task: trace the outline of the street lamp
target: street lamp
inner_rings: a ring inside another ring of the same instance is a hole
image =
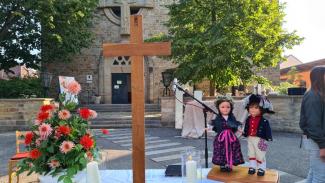
[[[53,75],[45,70],[42,72],[41,73],[41,77],[42,85],[44,89],[44,97],[48,97],[49,95],[49,91],[48,93],[50,86]]]
[[[164,70],[166,71],[162,72],[162,76],[163,82],[164,87],[165,87],[163,92],[163,96],[167,96],[167,90],[170,96],[170,89],[167,87],[169,87],[171,82],[173,79],[173,72],[170,70]]]

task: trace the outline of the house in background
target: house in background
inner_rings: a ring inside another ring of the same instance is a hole
[[[4,70],[0,70],[0,80],[7,80],[13,77],[25,78],[26,77],[33,77],[37,76],[37,71],[34,69],[28,68],[25,66],[16,66],[12,68],[9,69],[15,73],[9,73],[7,74]]]
[[[286,56],[286,61],[281,62],[280,65],[280,69],[284,69],[290,67],[301,64],[303,64],[303,62],[299,60],[299,59],[292,55],[288,55],[290,56]]]
[[[287,81],[289,78],[290,80],[293,74],[295,79],[293,82],[297,85],[300,85],[301,83],[305,83],[305,87],[308,88],[310,88],[310,72],[313,67],[318,66],[325,65],[325,59],[319,59],[321,60],[311,61],[313,62],[304,63],[281,69],[280,70],[280,80],[283,81]],[[290,72],[290,71],[294,71],[295,72]]]

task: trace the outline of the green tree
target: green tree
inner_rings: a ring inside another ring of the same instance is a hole
[[[99,0],[25,0],[0,0],[0,70],[4,68],[7,72],[13,66],[26,63],[26,67],[39,68],[39,62],[62,61],[69,61],[73,55],[79,52],[83,48],[88,46],[91,41],[91,32],[89,29],[93,12]]]
[[[287,74],[288,76],[287,82],[292,83],[290,84],[294,84],[297,78],[296,77],[298,76],[296,76],[298,73],[298,71],[296,67],[294,66],[295,67],[291,67]]]
[[[288,76],[287,82],[288,82],[294,85],[301,87],[306,87],[306,81],[303,80],[303,76],[300,74],[299,73],[296,67],[294,66],[295,67],[291,67],[287,74]]]
[[[182,83],[187,81],[200,82],[206,77],[217,87],[236,85],[248,82],[254,74],[253,70],[276,65],[281,60],[283,60],[282,54],[285,48],[291,48],[295,45],[299,44],[303,40],[293,32],[286,32],[282,27],[284,15],[284,5],[275,0],[180,0],[179,2],[169,5],[169,11],[170,18],[167,24],[169,31],[168,37],[172,42],[172,60],[178,64],[176,75]],[[166,40],[166,35],[161,37]]]

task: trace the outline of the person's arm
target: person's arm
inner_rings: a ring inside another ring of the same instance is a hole
[[[299,124],[300,128],[303,132],[305,135],[306,133],[306,123],[307,119],[306,119],[304,106],[305,104],[305,95],[302,100],[300,114],[300,120]]]
[[[214,120],[213,119],[211,124],[212,126],[212,130],[216,132],[217,134],[217,124],[218,126],[217,121],[217,116]]]
[[[325,124],[323,124],[325,120],[323,119],[322,119],[324,115],[324,105],[321,100],[317,95],[310,95],[304,99],[304,106],[302,106],[304,111],[303,115],[301,119],[302,120],[301,124],[303,128],[309,137],[317,143],[320,149],[325,149]]]
[[[321,149],[320,150],[320,158],[324,163],[325,161],[325,148]]]

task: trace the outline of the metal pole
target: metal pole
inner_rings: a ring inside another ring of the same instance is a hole
[[[207,130],[204,131],[206,132],[204,133],[205,137],[205,167],[208,168],[208,149],[207,145],[208,147],[207,138]],[[207,128],[207,112],[204,108],[203,110],[205,123],[204,126],[205,124],[205,129],[208,129]]]

